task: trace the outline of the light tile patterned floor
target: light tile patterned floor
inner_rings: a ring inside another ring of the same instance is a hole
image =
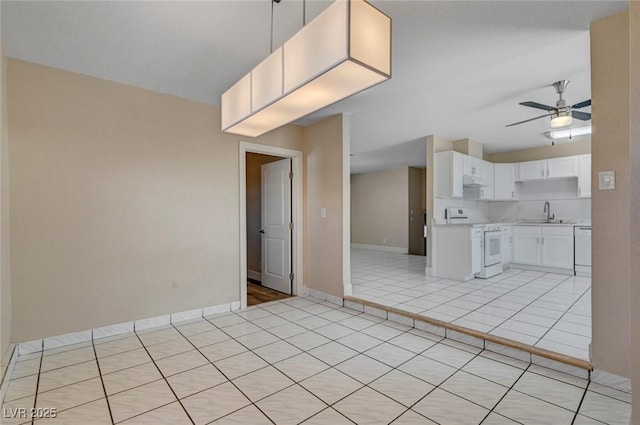
[[[165,424],[329,424],[545,424],[629,424],[630,394],[497,354],[309,297],[283,300],[181,324],[145,330],[19,357],[3,406],[3,416],[9,416],[19,408],[56,408],[58,418],[34,420],[36,425]],[[4,417],[0,422],[4,425],[32,423],[21,419]]]
[[[589,344],[591,340],[591,280],[587,278],[540,272],[508,269],[503,273],[490,279],[476,279],[465,282],[460,282],[425,276],[426,257],[353,248],[351,253],[353,296],[410,312],[477,330],[589,361]]]

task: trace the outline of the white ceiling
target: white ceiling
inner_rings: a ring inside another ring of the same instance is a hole
[[[424,147],[418,139],[431,134],[454,140],[468,138],[483,143],[487,153],[541,146],[549,143],[542,134],[549,129],[547,118],[507,129],[506,124],[540,115],[541,111],[517,105],[526,99],[552,105],[557,97],[551,83],[562,78],[571,80],[565,96],[570,104],[590,98],[589,22],[627,9],[628,1],[373,1],[373,4],[393,18],[393,75],[390,81],[328,107],[299,121],[303,125],[338,112],[349,114],[351,122],[352,173],[398,165],[424,166]],[[270,51],[270,1],[46,1],[10,1],[2,0],[2,40],[8,56],[217,105],[223,92],[264,58]],[[283,0],[274,6],[274,46],[278,46],[302,26],[302,0]],[[308,22],[328,5],[327,1],[306,0],[306,18]]]

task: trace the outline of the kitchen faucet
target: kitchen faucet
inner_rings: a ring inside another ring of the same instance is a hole
[[[546,218],[546,222],[548,223],[553,219],[555,218],[555,214],[551,215],[550,208],[550,203],[547,201],[545,201],[543,211],[544,212],[547,214]]]

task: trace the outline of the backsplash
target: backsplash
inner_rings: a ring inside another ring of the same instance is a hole
[[[452,199],[434,198],[434,216],[436,220],[444,219],[446,207],[463,207],[468,208],[470,217],[472,222],[478,222],[507,219],[512,220],[535,219],[543,219],[547,215],[543,212],[544,200],[526,200],[498,202],[475,201],[460,199]],[[551,212],[558,219],[591,220],[591,199],[556,199],[549,197]]]
[[[494,219],[542,219],[546,217],[546,213],[543,212],[545,201],[536,200],[534,201],[494,202],[489,203],[488,210],[488,216]],[[555,214],[555,217],[561,219],[591,219],[591,199],[555,199],[549,198],[551,214]]]

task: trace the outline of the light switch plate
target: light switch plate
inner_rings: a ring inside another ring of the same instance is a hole
[[[604,171],[599,173],[599,190],[611,190],[615,189],[615,171]]]

